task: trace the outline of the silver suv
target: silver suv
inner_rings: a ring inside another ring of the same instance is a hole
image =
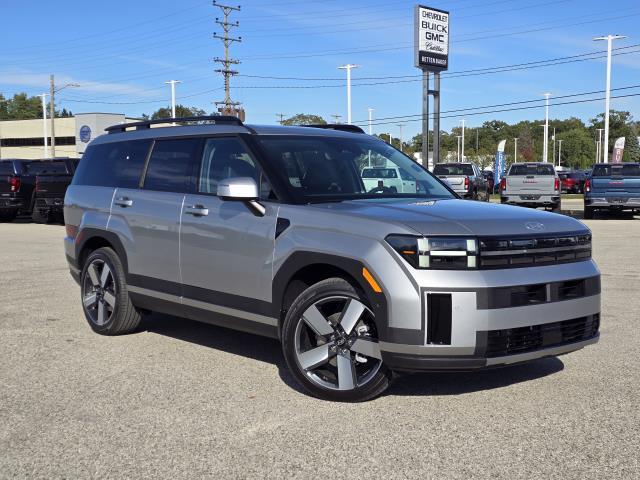
[[[389,386],[394,371],[467,370],[506,365],[574,351],[599,340],[600,274],[591,257],[591,232],[578,220],[546,212],[459,200],[449,187],[396,149],[352,126],[297,127],[249,126],[232,117],[210,117],[188,125],[150,129],[152,121],[114,126],[88,146],[65,198],[66,237],[64,242],[71,273],[81,287],[81,301],[88,324],[99,334],[116,335],[135,331],[145,311],[161,312],[278,338],[291,373],[311,394],[330,400],[361,401],[377,396]],[[361,173],[376,166],[402,169],[414,190],[401,192],[386,185],[384,178],[366,188]]]

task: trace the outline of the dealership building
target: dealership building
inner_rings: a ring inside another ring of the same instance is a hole
[[[86,147],[94,138],[105,133],[105,128],[111,125],[139,120],[127,118],[123,114],[101,113],[82,113],[71,117],[55,118],[55,156],[60,157],[80,158]],[[31,120],[14,120],[0,121],[0,159],[37,159],[45,157],[43,119],[33,119]],[[49,153],[51,157],[51,119],[47,119],[47,128]]]

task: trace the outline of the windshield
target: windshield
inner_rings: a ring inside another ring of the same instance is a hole
[[[405,155],[383,142],[366,137],[358,138],[307,136],[261,136],[259,140],[281,178],[299,202],[316,202],[366,198],[454,198],[453,194],[432,175]]]
[[[549,165],[539,164],[515,164],[511,166],[509,173],[510,176],[542,175],[555,175],[555,171],[553,166]]]
[[[435,166],[433,171],[434,175],[442,176],[453,175],[458,175],[473,176],[474,174],[472,166],[468,164],[439,164]]]
[[[613,176],[630,177],[636,177],[640,176],[640,164],[610,164],[608,165],[595,165],[592,174],[593,177],[609,177]]]

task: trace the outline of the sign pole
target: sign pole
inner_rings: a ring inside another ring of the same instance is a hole
[[[440,73],[438,72],[434,74],[434,116],[433,155],[433,161],[434,165],[440,162]]]
[[[428,164],[429,141],[428,135],[429,131],[429,86],[430,80],[428,71],[423,71],[423,91],[422,114],[422,163],[425,168],[428,168],[429,162]]]

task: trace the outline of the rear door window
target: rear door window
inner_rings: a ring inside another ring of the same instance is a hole
[[[148,190],[181,193],[189,193],[194,191],[194,180],[197,172],[202,142],[198,137],[190,139],[182,139],[162,140],[155,142],[148,164],[143,189]]]
[[[88,147],[78,165],[72,183],[76,185],[84,185],[127,188],[138,188],[141,174],[152,140],[136,140],[134,141],[107,143]]]

